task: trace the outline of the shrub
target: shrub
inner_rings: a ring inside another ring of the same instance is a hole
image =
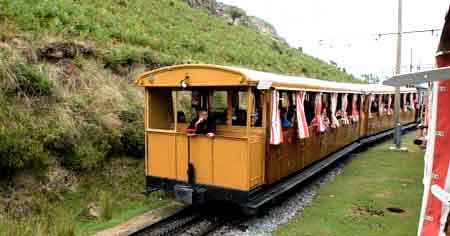
[[[109,133],[104,130],[99,126],[94,123],[85,123],[79,128],[74,130],[70,129],[60,131],[56,131],[52,134],[48,135],[45,141],[46,145],[46,148],[56,156],[57,156],[63,166],[77,170],[87,170],[96,168],[105,161],[109,154],[112,147],[111,143],[112,143]]]
[[[122,47],[115,48],[106,53],[105,57],[104,55],[105,68],[111,69],[114,72],[120,72],[123,67],[128,67],[138,63],[142,63],[142,59],[141,55],[137,49],[133,47],[125,46],[120,46]]]
[[[49,155],[42,144],[37,137],[33,136],[34,134],[39,133],[35,130],[29,129],[23,127],[9,128],[0,126],[0,169],[0,173],[9,173],[29,167],[45,166],[49,160]]]
[[[151,49],[134,47],[125,45],[111,50],[104,55],[103,59],[105,64],[105,68],[111,69],[113,72],[121,74],[128,73],[131,67],[137,64],[141,64],[145,65],[148,69],[154,69],[174,64],[177,64],[177,59],[173,56],[158,52]]]
[[[54,85],[52,81],[47,78],[44,74],[37,70],[34,66],[27,64],[19,62],[20,63],[10,64],[7,69],[3,71],[2,77],[6,78],[9,82],[9,88],[7,92],[12,93],[18,95],[24,95],[30,97],[51,96]]]
[[[144,125],[142,117],[143,117],[143,112],[142,108],[135,106],[131,108],[121,112],[120,117],[121,121],[123,122],[122,133],[120,140],[125,154],[131,156],[139,158],[143,157],[145,152],[145,142],[143,128],[144,130]]]

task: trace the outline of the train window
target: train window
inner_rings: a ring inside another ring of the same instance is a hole
[[[400,107],[401,111],[404,111],[404,107],[405,105],[404,101],[407,100],[403,97],[407,95],[405,94],[401,94],[400,97],[401,98],[400,101]]]
[[[216,124],[226,124],[227,122],[227,112],[228,108],[227,97],[227,91],[214,91],[212,97],[212,107],[210,111],[215,119],[216,120]]]
[[[331,102],[331,98],[330,94],[326,93],[323,93],[322,96],[322,111],[325,111],[327,117],[330,117],[331,115],[331,108],[330,106]]]
[[[260,91],[261,90],[253,90],[252,93],[253,99],[253,103],[251,117],[251,126],[254,127],[262,127],[262,113],[263,109],[262,104],[262,96],[263,96]]]
[[[389,110],[389,96],[391,95],[383,95],[384,111],[385,114],[387,114]],[[392,104],[392,101],[391,102]]]
[[[315,97],[316,93],[312,92],[307,92],[305,96],[304,106],[305,110],[305,114],[306,120],[310,127],[315,114],[314,108],[315,102]]]
[[[169,99],[174,95],[171,90],[167,89],[153,89],[149,94],[151,104],[149,104],[150,110],[151,108],[149,119],[149,128],[154,129],[158,129],[169,130],[173,129],[174,125],[174,116],[172,99]],[[157,103],[159,105],[153,105]]]
[[[372,100],[370,113],[374,113],[374,114],[378,113],[379,109],[378,108],[378,103],[379,105],[378,101],[379,97],[378,99],[378,95],[371,95],[373,96],[373,100]]]
[[[279,106],[282,123],[283,128],[286,129],[292,128],[294,124],[295,106],[293,96],[293,92],[283,91],[281,92],[280,93],[280,101]]]
[[[347,111],[346,109],[347,114],[349,117],[352,116],[353,102],[352,104],[353,100],[353,94],[348,94],[347,97]]]
[[[183,123],[189,123],[195,118],[196,114],[196,112],[192,105],[192,91],[177,91],[177,99],[176,103],[177,111],[177,118],[178,122]]]
[[[340,93],[338,93],[337,101],[336,112],[336,117],[339,121],[341,119],[343,115],[341,110],[342,104],[342,94]]]
[[[326,93],[323,93],[322,96],[322,111],[321,116],[322,114],[322,119],[327,130],[329,128],[331,124],[331,118],[330,120],[331,114],[331,98],[330,94]]]
[[[246,126],[247,122],[247,113],[248,97],[248,93],[245,91],[238,91],[236,96],[232,96],[232,102],[233,100],[232,107],[232,125],[235,126]]]

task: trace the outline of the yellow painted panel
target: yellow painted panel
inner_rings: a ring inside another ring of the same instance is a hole
[[[178,134],[176,137],[176,152],[177,172],[177,180],[182,181],[187,181],[187,176],[188,156],[188,147],[187,136],[184,134]]]
[[[236,189],[245,190],[249,189],[249,168],[247,140],[239,140],[223,138],[216,138],[214,144],[214,185],[219,186]]]
[[[264,177],[263,179],[264,174],[265,152],[265,144],[263,143],[251,143],[250,146],[250,188],[257,186],[258,186],[264,183]]]
[[[148,166],[149,171],[148,175],[172,179],[176,179],[176,167],[175,144],[175,134],[157,133],[148,133]]]
[[[212,144],[214,139],[204,136],[195,136],[190,138],[190,146],[191,158],[190,160],[194,167],[195,179],[196,183],[202,184],[213,185],[213,153],[212,149],[213,145]],[[226,168],[226,166],[223,167]]]
[[[180,87],[181,82],[188,77],[187,81],[190,86],[242,86],[247,85],[247,82],[241,73],[216,68],[195,66],[185,66],[156,72],[151,75],[147,74],[140,78],[138,83],[140,86],[163,87]],[[149,80],[150,76],[154,79]]]

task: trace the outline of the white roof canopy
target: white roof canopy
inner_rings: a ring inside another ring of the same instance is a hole
[[[239,72],[245,75],[248,80],[257,82],[266,81],[272,82],[272,87],[282,90],[316,90],[314,89],[307,89],[312,87],[319,91],[337,91],[353,93],[395,93],[395,87],[375,84],[368,84],[348,83],[329,81],[309,78],[301,76],[291,76],[272,73],[257,71],[245,68],[224,66],[225,68],[231,70]],[[401,87],[401,93],[414,92],[418,90],[411,88]],[[303,85],[306,89],[300,89]]]

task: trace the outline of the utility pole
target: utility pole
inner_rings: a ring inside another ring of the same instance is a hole
[[[394,104],[395,114],[395,123],[394,142],[395,146],[390,149],[400,151],[407,150],[401,147],[401,137],[402,127],[400,121],[400,101],[401,97],[400,92],[400,87],[396,86],[395,89],[395,100]],[[398,18],[397,41],[396,63],[395,72],[396,76],[401,74],[401,65],[402,43],[402,0],[398,0]]]
[[[413,48],[411,48],[410,53],[410,73],[413,72]]]

